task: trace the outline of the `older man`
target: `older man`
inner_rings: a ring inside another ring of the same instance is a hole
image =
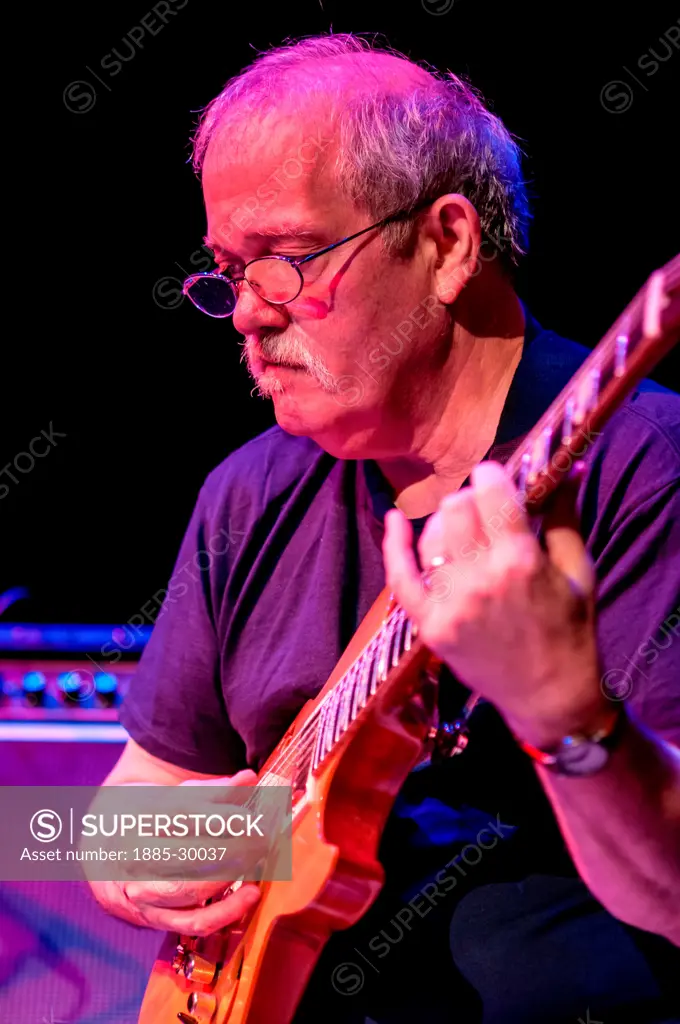
[[[206,479],[184,540],[176,573],[121,717],[132,738],[107,783],[205,781],[259,768],[304,702],[317,693],[386,580],[448,669],[439,694],[441,716],[456,715],[470,687],[486,699],[471,717],[471,740],[462,757],[420,764],[400,793],[380,850],[388,878],[382,896],[358,926],[331,938],[295,1020],[464,1022],[653,1021],[675,1021],[670,979],[680,934],[680,831],[678,599],[680,438],[678,398],[651,386],[641,387],[592,445],[579,486],[578,505],[585,545],[569,525],[548,522],[541,544],[522,514],[490,529],[515,492],[501,464],[582,362],[586,350],[539,327],[513,290],[513,270],[524,250],[528,213],[518,147],[469,86],[348,35],[308,39],[265,53],[208,106],[195,139],[195,165],[202,170],[209,236],[219,270],[187,281],[188,298],[209,315],[232,318],[258,391],[273,400],[278,426],[233,453]],[[185,907],[146,883],[95,888],[102,903],[131,922],[200,935],[236,921],[258,896],[251,885],[216,905]],[[451,585],[440,600],[424,589],[412,545],[416,535],[421,566],[445,565]]]

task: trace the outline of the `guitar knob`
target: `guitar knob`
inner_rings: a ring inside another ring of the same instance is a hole
[[[188,999],[187,1007],[189,1011],[196,1018],[196,1024],[208,1024],[213,1018],[217,1008],[217,999],[213,994],[193,992]]]
[[[186,955],[183,971],[186,979],[194,983],[209,985],[214,982],[217,970],[216,964],[192,952]]]

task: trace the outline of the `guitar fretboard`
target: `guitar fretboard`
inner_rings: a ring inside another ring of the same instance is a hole
[[[409,651],[417,629],[401,608],[397,607],[351,667],[330,692],[322,705],[311,761],[311,769],[316,770],[321,764],[380,687],[387,679],[390,671],[398,666],[404,653]]]
[[[276,784],[285,778],[295,791],[304,789],[309,775],[318,769],[381,686],[388,678],[392,669],[398,666],[404,654],[410,650],[418,630],[401,608],[395,607],[361,654],[325,696],[307,720],[294,742],[282,756],[261,778],[260,784]]]

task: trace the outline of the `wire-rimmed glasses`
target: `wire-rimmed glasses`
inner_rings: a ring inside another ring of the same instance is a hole
[[[315,252],[299,258],[282,255],[259,256],[245,264],[242,276],[231,277],[219,271],[197,273],[186,278],[183,284],[183,291],[197,308],[211,317],[221,318],[231,316],[236,306],[241,282],[245,281],[264,300],[274,305],[286,304],[296,299],[305,284],[301,267],[313,260],[370,231],[402,218],[410,216],[431,203],[430,199],[409,210],[402,210]]]

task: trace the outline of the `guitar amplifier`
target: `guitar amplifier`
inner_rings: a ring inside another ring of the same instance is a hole
[[[119,758],[127,737],[117,720],[119,706],[151,630],[140,628],[134,633],[116,626],[19,624],[0,623],[0,785],[99,785]],[[105,914],[84,882],[0,882],[0,1024],[135,1024],[147,979],[162,939],[160,932],[136,928]]]

